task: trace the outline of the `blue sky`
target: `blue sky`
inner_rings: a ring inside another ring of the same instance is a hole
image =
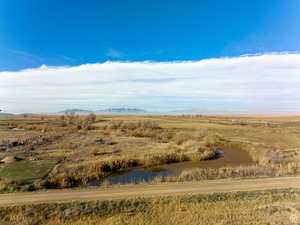
[[[66,0],[0,0],[0,71],[14,71],[22,69],[35,67],[45,64],[53,66],[64,65],[75,65],[112,60],[141,61],[148,60],[160,61],[191,60],[267,52],[300,51],[300,18],[300,1],[296,0],[196,0],[181,1],[175,0],[153,0],[149,1],[133,0],[129,1],[119,0],[104,1],[98,0],[80,0],[76,1]]]
[[[295,76],[299,71],[298,62],[300,47],[300,0],[204,0],[176,1],[162,0],[140,1],[62,0],[0,0],[0,101],[6,111],[20,112],[29,111],[54,111],[72,107],[79,107],[91,109],[122,106],[160,109],[204,108],[214,110],[225,110],[228,105],[233,108],[250,112],[272,110],[299,112],[300,106],[288,104],[289,97],[277,99],[278,86],[284,92],[288,85],[292,85],[292,90],[297,89],[299,84]],[[254,60],[260,71],[251,71],[251,66],[247,65]],[[207,89],[213,85],[224,89],[214,93]],[[268,107],[257,99],[263,99],[267,94],[269,97]],[[163,84],[160,88],[167,88],[168,92],[161,93],[155,87]],[[192,72],[188,66],[191,61],[197,64]],[[298,93],[287,93],[294,96],[293,102],[298,101]],[[54,90],[60,87],[65,87],[57,96]],[[239,56],[248,54],[258,54],[251,57]],[[145,60],[152,62],[150,67],[146,66]],[[256,91],[260,96],[249,95]],[[52,74],[59,74],[55,81]],[[258,80],[263,78],[263,86]],[[230,91],[223,86],[231,86]],[[253,76],[258,78],[254,84]],[[112,78],[108,78],[106,74],[111,74]],[[75,93],[81,88],[82,93]],[[249,86],[244,83],[252,81]],[[266,94],[263,89],[271,91]],[[207,77],[213,70],[216,72]],[[280,67],[275,70],[275,64]],[[265,55],[261,59],[258,55]],[[241,63],[245,59],[250,61]],[[286,60],[293,60],[287,64]],[[268,64],[272,69],[266,68]],[[111,61],[116,63],[105,63]]]

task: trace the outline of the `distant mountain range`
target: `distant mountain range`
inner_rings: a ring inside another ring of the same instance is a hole
[[[26,117],[33,116],[39,116],[42,114],[34,113],[23,113],[19,114],[9,113],[5,113],[1,112],[3,113],[0,112],[0,116],[22,116]]]
[[[106,109],[93,111],[92,110],[74,109],[69,109],[62,111],[61,111],[56,114],[64,114],[73,113],[82,115],[87,114],[93,113],[99,115],[103,115],[108,114],[110,115],[119,114],[123,115],[122,114],[126,115],[133,114],[131,115],[140,114],[144,114],[151,113],[147,111],[142,109],[132,108],[110,108]]]
[[[7,113],[1,113],[0,111],[0,116],[13,116],[15,114]]]
[[[147,113],[147,111],[142,109],[134,108],[110,108],[108,109],[107,109],[95,111],[95,113],[114,113],[118,114],[121,113],[128,114],[126,113],[130,114],[134,114]]]
[[[162,111],[148,111],[143,109],[135,108],[127,108],[124,107],[120,108],[110,108],[98,110],[88,110],[76,108],[71,109],[67,109],[56,113],[46,113],[34,114],[30,113],[16,114],[0,112],[0,116],[11,116],[15,115],[24,116],[45,115],[47,114],[52,115],[59,115],[73,113],[79,115],[87,115],[91,113],[93,113],[97,115],[179,115],[183,114],[187,115],[204,114],[213,114],[213,111],[210,111],[206,109],[188,109],[184,110]]]
[[[80,109],[66,109],[66,110],[58,112],[57,114],[66,114],[70,113],[81,114],[86,114],[93,113],[93,111]]]
[[[199,114],[210,114],[213,112],[203,109],[188,109],[182,110],[162,111],[148,111],[143,109],[135,108],[126,108],[122,107],[124,108],[109,108],[100,110],[96,110],[92,111],[93,110],[75,109],[69,109],[56,113],[57,114],[76,113],[74,114],[83,115],[93,113],[97,115],[179,115],[184,114],[188,115],[188,114],[192,115]]]

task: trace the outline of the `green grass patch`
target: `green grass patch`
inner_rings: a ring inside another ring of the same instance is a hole
[[[21,162],[17,162],[10,164],[4,166],[6,167],[0,168],[0,177],[8,178],[10,179],[22,181],[28,184],[30,184],[39,179],[43,177],[54,167],[55,163],[56,162],[50,161],[34,162],[22,161]]]
[[[12,193],[21,192],[18,190],[0,190],[0,194],[7,194]]]

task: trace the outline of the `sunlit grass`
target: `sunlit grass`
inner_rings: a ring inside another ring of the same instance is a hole
[[[23,181],[26,183],[31,183],[45,176],[53,167],[55,163],[56,162],[25,162],[19,161],[21,162],[17,162],[6,165],[2,168],[0,168],[0,177],[5,178]]]

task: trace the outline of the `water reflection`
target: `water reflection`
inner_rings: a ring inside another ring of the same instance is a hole
[[[141,168],[137,168],[117,174],[113,176],[108,177],[100,181],[94,181],[89,184],[91,186],[98,186],[105,182],[113,184],[135,184],[143,182],[149,182],[153,180],[157,177],[165,177],[169,176],[176,175],[185,170],[196,168],[211,168],[230,167],[246,165],[250,165],[254,164],[254,163],[249,155],[246,151],[235,149],[224,149],[217,148],[215,151],[215,158],[211,160],[201,161],[192,161],[177,163],[162,165],[160,167],[156,167],[145,169]]]
[[[174,175],[174,171],[168,170],[163,170],[157,169],[149,171],[148,171],[141,169],[134,169],[130,171],[123,174],[118,175],[109,177],[104,179],[101,181],[94,181],[89,184],[91,186],[98,186],[102,184],[100,183],[106,182],[112,184],[135,184],[145,182],[149,182],[153,180],[157,177],[165,177],[169,176]]]

